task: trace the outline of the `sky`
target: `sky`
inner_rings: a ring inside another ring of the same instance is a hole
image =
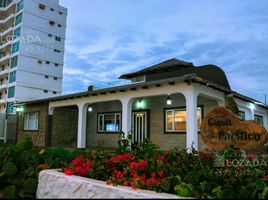
[[[196,1],[191,0],[61,0],[60,4],[68,9],[65,48],[63,84],[63,94],[85,91],[90,84],[98,88],[114,86],[125,82],[117,78],[122,74],[130,73],[172,58],[176,58],[184,61],[191,62],[196,66],[211,64],[217,65],[225,71],[232,89],[235,91],[265,103],[265,93],[268,101],[268,0],[223,0],[219,1],[209,0]]]

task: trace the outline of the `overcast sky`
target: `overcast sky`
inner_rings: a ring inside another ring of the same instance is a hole
[[[118,77],[123,74],[135,71],[172,58],[188,61],[196,65],[214,64],[222,68],[226,74],[233,90],[263,102],[266,92],[268,102],[268,0],[230,0],[212,1],[204,0],[200,1],[178,0],[60,0],[60,4],[68,9],[65,50],[65,60],[63,84],[63,94],[85,91],[90,84],[99,87],[107,87],[120,83]]]

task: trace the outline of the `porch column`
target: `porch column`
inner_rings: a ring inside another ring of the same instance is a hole
[[[186,107],[187,113],[186,132],[186,147],[188,150],[188,152],[190,152],[192,147],[196,150],[198,150],[198,134],[197,115],[197,98],[198,94],[195,92],[194,87],[193,87],[186,92],[185,91]]]
[[[86,140],[86,116],[87,112],[86,108],[87,108],[86,104],[82,103],[77,105],[78,107],[78,124],[77,141],[77,148],[85,148]]]
[[[250,120],[254,120],[255,119],[254,114],[255,116],[255,105],[254,104],[250,104]]]
[[[120,100],[122,104],[122,130],[124,133],[125,134],[124,137],[127,138],[127,136],[131,134],[131,120],[132,108],[132,104],[133,100],[128,97],[124,97],[120,99]]]

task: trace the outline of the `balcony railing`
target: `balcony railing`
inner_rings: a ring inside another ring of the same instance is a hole
[[[8,54],[4,54],[0,55],[0,63],[6,60],[6,59],[10,59],[11,55],[11,53],[6,53]]]
[[[7,101],[7,96],[3,96],[0,100],[0,104],[8,102]]]
[[[8,74],[9,70],[7,67],[6,69],[5,69],[1,71],[0,72],[0,77],[3,75]]]
[[[10,27],[6,29],[1,31],[0,29],[0,37],[4,36],[4,35],[13,30],[13,26],[11,27]]]
[[[0,24],[4,24],[5,23],[16,16],[15,15],[14,13],[12,14],[6,18],[1,20],[0,19]]]
[[[0,3],[0,11],[8,9],[11,5],[13,1],[14,0],[2,0]]]
[[[4,82],[3,84],[0,84],[0,89],[3,89],[8,87],[8,82]]]
[[[6,47],[7,46],[12,44],[12,41],[10,40],[8,41],[6,41],[0,42],[0,49],[2,49]]]

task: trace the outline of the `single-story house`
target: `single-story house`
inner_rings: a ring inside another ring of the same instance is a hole
[[[95,148],[99,142],[104,142],[104,146],[108,148],[116,148],[119,134],[122,130],[126,137],[130,133],[132,143],[140,144],[146,137],[162,149],[167,150],[175,147],[179,149],[193,147],[197,149],[206,148],[200,137],[199,128],[203,118],[209,111],[218,106],[226,106],[232,108],[233,104],[238,106],[240,118],[247,120],[255,120],[268,129],[268,106],[256,100],[233,91],[223,70],[217,66],[213,65],[196,66],[191,63],[174,58],[135,72],[122,75],[118,78],[130,80],[128,84],[106,88],[96,89],[90,85],[88,91],[44,99],[17,103],[18,127],[18,138],[32,137],[35,146],[59,146],[85,148]]]

